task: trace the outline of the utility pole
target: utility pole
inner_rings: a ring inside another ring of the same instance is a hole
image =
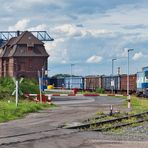
[[[129,94],[129,52],[135,50],[133,49],[128,49],[128,62],[127,73],[128,71],[127,78],[127,96],[128,104],[128,108],[131,108],[131,98]]]
[[[73,72],[72,74],[73,70],[72,72],[73,69],[72,69],[75,64],[71,64],[71,76],[70,80],[71,78],[70,83],[70,89],[72,89],[72,85],[73,81],[72,82],[73,76],[72,78]]]
[[[113,59],[112,60],[112,80],[111,81],[112,93],[113,94],[115,82],[114,81],[114,77],[113,79],[114,73],[114,61],[118,59],[115,58]]]

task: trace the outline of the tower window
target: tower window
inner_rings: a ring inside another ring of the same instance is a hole
[[[32,51],[33,49],[33,47],[28,47],[28,51]]]

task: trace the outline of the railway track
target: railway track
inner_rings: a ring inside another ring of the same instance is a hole
[[[46,139],[49,138],[60,137],[69,135],[80,132],[78,131],[68,131],[66,130],[65,132],[64,128],[62,132],[60,128],[52,128],[54,129],[50,129],[38,131],[24,133],[16,134],[8,136],[1,136],[0,139],[0,147],[3,146],[5,146],[15,144],[27,142],[32,142],[38,140]]]
[[[135,114],[131,115],[128,115],[116,118],[115,116],[102,115],[103,116],[93,118],[91,119],[86,120],[81,124],[73,126],[68,126],[64,128],[71,129],[87,130],[98,131],[107,131],[113,129],[121,128],[127,126],[139,123],[146,121],[148,121],[148,112],[144,112],[142,113]],[[106,119],[109,118],[108,117],[113,119]]]

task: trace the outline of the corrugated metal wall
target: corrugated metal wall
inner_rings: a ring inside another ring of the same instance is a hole
[[[85,84],[84,87],[86,89],[95,90],[97,88],[101,88],[102,86],[102,81],[101,76],[86,76],[84,79]]]
[[[120,89],[120,76],[103,76],[102,79],[102,87],[106,90],[113,90],[111,89],[119,91]],[[111,81],[114,80],[114,86],[115,87],[111,86]]]
[[[65,77],[64,80],[64,84],[66,85],[64,85],[66,89],[71,89],[75,88],[80,89],[84,89],[83,85],[84,87],[84,83],[83,79],[84,81],[83,77]]]
[[[137,77],[136,79],[136,74],[132,75],[129,75],[129,90],[132,91],[136,91],[137,85],[136,86]],[[121,91],[126,91],[127,89],[127,75],[121,75]]]

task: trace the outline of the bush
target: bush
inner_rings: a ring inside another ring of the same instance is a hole
[[[0,80],[0,99],[4,99],[8,97],[9,95],[10,97],[15,88],[15,85],[12,79],[13,78],[7,77],[3,78],[5,77],[1,77]]]
[[[106,91],[102,88],[97,88],[96,91],[98,93],[104,94],[105,92]]]
[[[27,79],[25,78],[20,85],[20,88],[23,93],[36,93],[34,94],[39,93],[39,89],[38,82],[36,80],[32,79]]]
[[[15,85],[11,77],[1,77],[0,80],[0,99],[10,99],[12,98],[12,94],[15,89]],[[27,79],[25,77],[21,84],[19,84],[20,89],[22,92],[23,93],[39,93],[39,88],[38,83],[37,81],[32,79]]]
[[[33,112],[37,112],[35,111],[40,110],[44,108],[51,107],[55,107],[55,105],[44,104],[38,103],[37,104],[34,102],[30,102],[26,100],[22,100],[18,102],[20,103],[19,104],[17,108],[16,109],[16,105],[14,101],[13,103],[12,100],[9,104],[7,101],[0,101],[0,122],[5,122],[7,121],[16,119],[24,116],[28,113]]]

